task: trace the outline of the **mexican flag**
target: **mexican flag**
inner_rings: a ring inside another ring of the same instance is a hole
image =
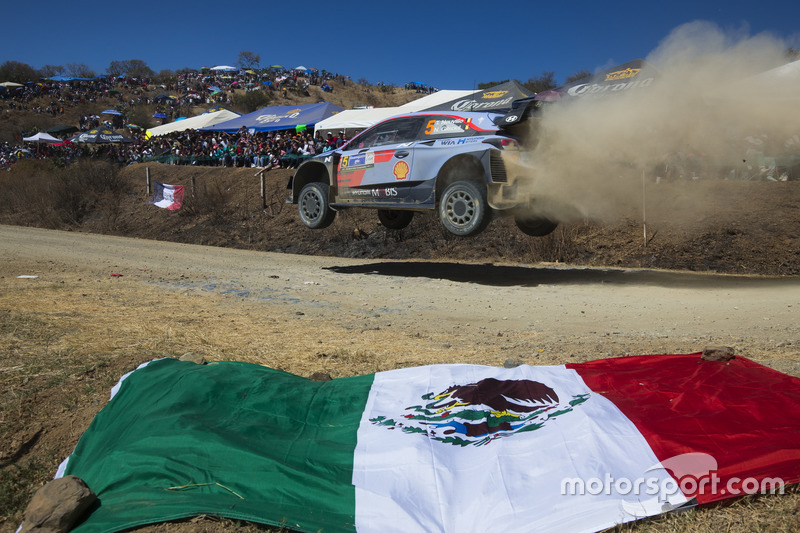
[[[100,504],[75,531],[113,531],[201,514],[225,516],[303,531],[560,531],[593,531],[679,508],[755,492],[777,492],[800,479],[800,381],[740,357],[726,362],[703,361],[698,354],[629,357],[558,366],[522,366],[511,369],[471,365],[433,365],[319,382],[253,364],[229,362],[201,365],[169,359],[151,361],[123,378],[58,473],[80,476],[99,497]]]
[[[153,199],[147,203],[170,210],[179,210],[182,206],[185,186],[181,185],[170,185],[154,181],[153,184]]]

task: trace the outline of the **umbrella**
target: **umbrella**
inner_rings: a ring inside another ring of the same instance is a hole
[[[152,116],[155,118],[163,118],[161,119],[167,118],[167,115],[164,113],[156,113]]]
[[[101,113],[101,114],[110,115],[122,116],[124,114],[116,110],[110,109],[102,112]]]
[[[52,144],[53,143],[60,143],[61,139],[52,136],[47,133],[40,132],[32,136],[23,138],[23,141],[27,142],[44,143]]]
[[[141,129],[141,127],[135,124],[131,124],[133,123],[129,124],[126,126],[130,129]]]
[[[210,69],[213,71],[234,71],[238,70],[236,67],[224,65],[218,65],[220,66],[215,66]]]
[[[293,69],[299,71],[304,71],[309,70],[306,67],[302,66],[298,66]]]
[[[7,81],[8,82],[4,82],[0,83],[0,86],[7,87],[5,88],[18,87],[22,87],[23,85],[18,83]]]
[[[106,143],[128,143],[133,142],[133,139],[127,137],[109,128],[99,128],[78,134],[69,139],[72,142],[89,143],[93,144]]]
[[[268,68],[273,69],[284,69],[284,67],[280,65],[272,65]]]

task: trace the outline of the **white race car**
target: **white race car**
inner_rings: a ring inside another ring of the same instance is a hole
[[[510,134],[505,128],[520,123],[521,115],[486,112],[428,111],[397,116],[379,123],[364,131],[339,149],[321,154],[300,165],[288,185],[292,192],[286,202],[296,204],[303,224],[312,229],[324,228],[332,223],[338,210],[355,207],[377,209],[380,222],[389,229],[402,229],[410,223],[415,212],[438,210],[439,219],[447,230],[458,236],[475,235],[485,228],[494,215],[512,215],[520,229],[528,235],[545,236],[556,228],[557,223],[537,214],[529,199],[518,194],[518,177],[508,175],[506,161],[520,156],[520,138]]]

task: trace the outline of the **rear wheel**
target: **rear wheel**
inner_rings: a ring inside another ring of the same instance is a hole
[[[383,226],[389,229],[398,230],[407,227],[412,221],[414,213],[413,211],[396,210],[378,210],[378,218]]]
[[[532,236],[545,236],[553,232],[557,228],[558,224],[545,218],[528,218],[516,217],[515,220],[518,229],[527,235]]]
[[[303,224],[309,228],[314,229],[321,229],[330,226],[335,219],[336,213],[331,207],[328,200],[328,194],[329,188],[327,184],[319,182],[312,182],[303,187],[298,198],[298,210],[300,218]]]
[[[442,194],[439,205],[439,218],[446,229],[455,235],[464,236],[476,235],[485,229],[490,220],[490,209],[487,202],[486,188],[470,181],[458,181],[449,185]]]

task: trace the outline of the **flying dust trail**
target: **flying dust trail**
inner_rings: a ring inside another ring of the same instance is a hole
[[[787,44],[768,35],[731,36],[710,23],[695,22],[677,28],[645,60],[657,70],[652,83],[635,90],[588,95],[542,104],[540,119],[531,121],[538,144],[522,156],[520,168],[507,161],[515,175],[525,176],[517,184],[533,199],[532,210],[559,222],[571,222],[582,219],[609,222],[632,216],[642,218],[642,175],[657,185],[648,186],[647,195],[659,195],[658,184],[673,180],[768,178],[755,167],[760,155],[800,151],[800,77],[762,81],[754,76],[786,63]],[[708,198],[689,196],[679,202],[686,215],[702,207]],[[666,184],[661,189],[675,191]]]

